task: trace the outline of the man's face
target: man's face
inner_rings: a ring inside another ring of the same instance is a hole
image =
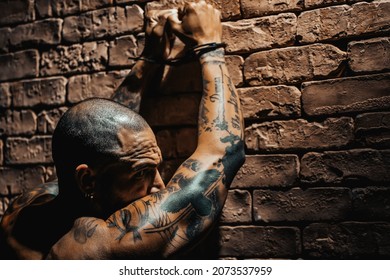
[[[96,170],[94,201],[99,211],[104,215],[109,215],[118,210],[126,206],[135,200],[165,188],[165,187],[157,168],[161,161],[161,153],[158,147],[153,133],[149,127],[141,132],[135,133],[124,129],[118,132],[118,138],[121,146],[119,153],[123,155],[119,161],[105,166]]]

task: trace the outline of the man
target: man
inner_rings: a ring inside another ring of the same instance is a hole
[[[180,166],[165,188],[157,169],[162,158],[153,133],[147,124],[139,115],[120,104],[105,99],[91,99],[80,103],[67,111],[59,122],[53,137],[53,154],[58,176],[58,186],[53,183],[24,194],[15,201],[2,220],[4,246],[0,250],[7,253],[6,258],[46,259],[105,259],[168,258],[175,257],[192,246],[207,233],[218,218],[226,198],[228,189],[234,176],[244,161],[243,126],[238,96],[227,71],[221,40],[220,12],[203,1],[196,3],[187,3],[182,12],[181,22],[174,11],[158,14],[158,21],[149,25],[148,37],[142,59],[137,62],[125,83],[115,96],[118,100],[125,89],[136,94],[145,88],[146,76],[156,69],[156,62],[160,63],[167,58],[170,37],[166,31],[168,27],[192,49],[192,55],[198,58],[201,65],[203,82],[203,94],[199,110],[198,131],[198,144],[195,152]],[[160,57],[152,51],[158,44]],[[129,105],[133,104],[132,100],[122,99]]]

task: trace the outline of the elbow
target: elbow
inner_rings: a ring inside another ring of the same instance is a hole
[[[237,173],[241,166],[244,164],[245,160],[245,150],[244,141],[240,140],[240,141],[236,143],[227,149],[226,148],[226,153],[222,160],[223,165],[225,170],[223,171],[226,175],[226,185],[229,187],[234,177]]]

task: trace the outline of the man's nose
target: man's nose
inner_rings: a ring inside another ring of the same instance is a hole
[[[154,193],[160,191],[160,190],[165,189],[165,185],[163,181],[159,172],[160,171],[157,171],[151,188],[150,191],[150,193]]]

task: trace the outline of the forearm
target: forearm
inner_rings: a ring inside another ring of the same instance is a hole
[[[224,50],[221,48],[214,51],[203,54],[200,58],[201,68],[202,66],[203,94],[200,106],[198,124],[198,141],[199,149],[205,149],[212,150],[209,145],[214,146],[214,151],[221,151],[225,154],[226,144],[222,139],[229,136],[237,140],[243,140],[243,119],[241,111],[239,98],[234,85],[231,79],[226,66],[224,55]]]
[[[160,69],[161,71],[161,65],[142,60],[138,60],[128,75],[119,86],[111,97],[115,101],[124,105],[139,113],[141,101],[143,95],[150,87],[157,82],[153,79],[158,79]]]
[[[224,50],[220,48],[214,51],[203,54],[200,58],[200,62],[202,67],[203,89],[203,94],[200,106],[198,125],[198,145],[197,152],[203,153],[213,153],[221,156],[221,161],[224,168],[223,172],[227,178],[225,186],[229,186],[232,179],[245,160],[243,137],[243,118],[240,105],[239,97],[227,69],[224,56]]]

